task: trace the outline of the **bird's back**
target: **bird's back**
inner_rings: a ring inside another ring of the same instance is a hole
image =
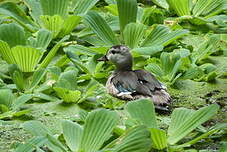
[[[133,100],[141,98],[151,98],[155,104],[156,105],[160,105],[160,106],[169,104],[171,99],[170,95],[167,93],[166,88],[163,84],[158,81],[152,74],[144,70],[135,70],[133,71],[122,71],[113,73],[111,76],[108,80],[106,85],[108,93],[118,98],[125,100]]]

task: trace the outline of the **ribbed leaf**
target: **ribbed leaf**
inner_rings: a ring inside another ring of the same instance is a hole
[[[84,15],[99,1],[97,0],[77,0],[76,5],[74,12],[76,15]]]
[[[49,135],[53,135],[51,131],[45,126],[40,122],[35,120],[30,120],[32,121],[28,121],[23,124],[23,128],[30,133],[35,136],[45,136],[49,134]]]
[[[96,33],[99,38],[103,40],[106,44],[106,45],[110,45],[110,46],[114,45],[119,44],[119,42],[115,36],[114,33],[102,17],[97,13],[93,11],[89,11],[85,17],[85,20],[86,22],[93,31],[95,33]]]
[[[151,142],[149,138],[149,133],[145,126],[137,126],[128,130],[120,137],[114,141],[113,141],[115,145],[111,150],[114,152],[147,152],[149,151],[151,146]],[[109,148],[108,145],[107,147]],[[111,146],[111,143],[110,144]]]
[[[127,24],[124,30],[123,35],[125,43],[125,44],[131,48],[133,48],[138,47],[138,46],[145,34],[146,27],[142,24],[134,23],[129,23],[131,24]]]
[[[149,35],[144,41],[142,45],[142,46],[146,46],[161,45],[165,46],[169,44],[175,40],[183,36],[189,32],[187,30],[183,30],[169,31],[171,30],[167,27],[162,25],[159,25],[155,27]]]
[[[68,8],[70,0],[40,0],[41,6],[43,11],[43,15],[54,16],[54,15],[58,15],[62,17],[66,17],[68,13]]]
[[[41,23],[40,18],[41,15],[43,15],[42,6],[41,8],[40,0],[23,0],[28,7],[30,11],[29,12],[31,16],[34,20],[35,22],[40,24]]]
[[[57,36],[61,30],[62,26],[64,23],[64,21],[61,16],[57,15],[51,16],[45,15],[44,15],[40,16],[40,18],[42,23],[42,27],[43,27],[51,31],[52,33],[53,31],[53,36],[54,38],[57,37]]]
[[[152,147],[155,149],[161,150],[167,147],[167,141],[166,132],[162,130],[154,128],[151,128],[150,131],[151,133]]]
[[[168,3],[170,7],[171,8],[176,12],[178,16],[180,16],[191,15],[190,10],[190,5],[191,1],[190,3],[191,0],[167,0]]]
[[[65,139],[67,144],[72,151],[77,151],[79,147],[80,142],[82,138],[82,135],[83,129],[79,124],[75,123],[66,120],[62,122],[63,133],[64,139]]]
[[[136,100],[128,103],[125,108],[127,110],[131,117],[132,118],[136,120],[140,123],[147,126],[147,127],[152,128],[157,128],[156,118],[154,106],[152,101],[148,99],[139,99],[141,100]]]
[[[198,0],[194,8],[193,9],[193,15],[196,16],[207,16],[205,15],[212,16],[217,14],[221,11],[222,11],[225,1],[226,0]]]
[[[23,128],[30,133],[35,136],[43,136],[48,140],[43,144],[47,145],[47,147],[51,150],[55,152],[65,152],[67,151],[64,145],[54,137],[52,132],[45,126],[40,122],[35,120],[31,120],[33,121],[28,121],[23,124]]]
[[[84,63],[80,61],[78,57],[78,55],[77,55],[71,50],[66,50],[66,53],[67,55],[73,63],[73,64],[86,73],[90,75],[91,75],[91,73],[87,67],[85,66],[87,65],[82,64]]]
[[[81,19],[81,17],[73,15],[74,16],[68,16],[66,20],[65,19],[63,26],[62,24],[61,33],[60,31],[59,37],[62,37],[68,34],[70,34],[71,31],[72,33],[72,31],[79,23]]]
[[[25,79],[24,81],[24,76],[22,72],[18,67],[16,64],[10,64],[8,67],[9,72],[12,79],[18,90],[23,91],[25,90],[26,86]]]
[[[155,46],[145,47],[135,48],[130,51],[135,54],[132,54],[136,56],[139,55],[137,56],[144,55],[150,55],[148,56],[153,55],[154,55],[154,54],[163,50],[163,46],[161,45],[153,45]]]
[[[41,63],[39,67],[40,68],[46,68],[53,58],[57,52],[58,50],[61,46],[63,42],[69,38],[69,36],[66,36],[64,37],[59,41],[58,42],[50,51]]]
[[[11,90],[7,89],[0,89],[0,105],[2,105],[2,104],[10,108],[12,103],[13,103],[13,102],[15,98],[15,97]]]
[[[188,118],[182,123],[176,122],[181,125],[176,126],[176,130],[175,128],[174,131],[171,131],[170,129],[170,133],[168,132],[169,137],[168,138],[168,143],[172,145],[176,143],[183,138],[189,133],[195,129],[197,127],[203,123],[208,120],[218,112],[219,106],[214,104],[200,109],[195,112]],[[181,115],[176,115],[172,115],[178,118],[172,118],[177,120],[181,119],[177,117],[181,117]],[[171,121],[170,127],[172,125],[173,125]]]
[[[41,58],[42,54],[42,52],[41,51],[31,47],[21,46],[16,46],[11,49],[12,53],[13,56],[15,60],[15,64],[17,64],[20,69],[24,72],[30,72],[34,71],[34,70]]]
[[[160,77],[164,76],[164,72],[162,68],[160,67],[161,66],[155,63],[151,63],[149,64],[144,68],[147,70],[159,77]]]
[[[192,52],[191,57],[192,63],[195,64],[203,59],[207,58],[209,55],[216,51],[217,51],[220,46],[220,37],[219,37],[215,35],[214,35],[210,37],[209,38],[208,40],[204,42]]]
[[[119,16],[120,28],[122,34],[124,30],[124,29],[127,24],[132,22],[136,22],[137,16],[137,0],[117,0],[118,12]]]
[[[37,33],[37,34],[36,38],[30,38],[29,41],[30,45],[35,48],[42,49],[44,51],[45,51],[52,39],[52,33],[49,31],[45,29],[40,29]]]
[[[169,7],[169,6],[166,0],[152,0],[153,3],[163,8],[168,9]]]
[[[67,148],[58,140],[53,136],[48,134],[46,135],[48,136],[46,136],[48,140],[48,142],[44,144],[46,144],[48,148],[49,149],[54,152],[68,152]]]
[[[43,78],[44,77],[46,73],[46,69],[41,68],[41,69],[35,71],[32,77],[31,83],[29,87],[30,90],[34,89],[39,83]]]
[[[195,111],[191,109],[182,108],[178,108],[176,109],[175,109],[171,115],[171,123],[168,129],[168,136],[173,134],[173,133],[177,131],[178,126],[182,125],[185,121],[191,117],[191,116]]]
[[[7,42],[8,44],[11,48],[17,45],[25,45],[26,43],[25,33],[23,29],[23,28],[18,25],[14,23],[9,23],[11,24],[4,24],[0,25],[0,40]]]
[[[116,1],[114,0],[105,0],[106,3],[111,4],[116,4]]]
[[[160,57],[161,62],[163,71],[164,71],[165,75],[169,75],[170,80],[171,79],[175,76],[176,72],[178,72],[179,68],[181,64],[181,60],[179,59],[181,59],[179,54],[174,52],[169,53],[165,52],[162,52],[161,56]]]
[[[10,64],[15,63],[14,56],[13,58],[12,53],[9,46],[6,42],[0,40],[0,54],[4,60]]]
[[[31,21],[24,11],[19,7],[17,7],[19,6],[15,4],[17,3],[8,2],[7,3],[3,3],[0,7],[0,14],[2,14],[8,16],[9,16],[19,23],[19,24],[28,30],[32,32],[33,32],[33,27],[30,27],[35,25],[35,23]]]
[[[90,152],[94,152],[100,149],[104,142],[110,137],[111,133],[116,125],[117,125],[119,119],[118,115],[114,112],[108,110],[102,109],[98,109],[100,110],[91,111],[93,112],[89,113],[85,122],[84,130],[82,139],[80,145],[80,149],[81,151]]]
[[[12,108],[13,110],[17,110],[28,101],[32,99],[33,95],[31,94],[24,94],[15,99],[15,101],[13,103]]]
[[[47,140],[45,137],[41,137],[37,136],[39,137],[34,137],[30,139],[30,140],[25,143],[27,144],[20,144],[15,150],[15,152],[33,152],[35,150],[36,146],[41,146],[48,141]]]
[[[79,90],[70,90],[66,88],[56,87],[54,87],[54,89],[59,97],[62,99],[63,99],[63,101],[68,103],[72,102],[76,102],[80,99],[81,93]]]

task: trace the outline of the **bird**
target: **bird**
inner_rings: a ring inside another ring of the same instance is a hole
[[[167,88],[158,80],[157,80],[153,74],[147,71],[142,69],[134,70],[132,69],[133,63],[133,58],[128,47],[124,45],[115,45],[110,48],[105,55],[98,59],[96,60],[99,61],[109,61],[114,64],[116,68],[115,70],[108,79],[106,83],[107,93],[108,93],[113,96],[120,99],[129,101],[144,98],[148,98],[152,100],[155,106],[156,111],[157,110],[166,111],[170,111],[170,109],[171,97],[167,91]]]

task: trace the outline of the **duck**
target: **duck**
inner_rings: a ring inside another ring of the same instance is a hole
[[[98,59],[97,61],[109,61],[113,64],[114,64],[116,68],[115,70],[110,76],[107,80],[106,84],[107,92],[108,93],[112,96],[120,99],[129,101],[144,98],[149,98],[154,103],[156,111],[157,110],[166,111],[170,111],[170,109],[171,97],[167,91],[167,88],[158,80],[157,80],[153,74],[147,71],[142,69],[134,70],[132,69],[133,63],[133,58],[128,47],[124,45],[115,45],[110,48],[105,55]]]

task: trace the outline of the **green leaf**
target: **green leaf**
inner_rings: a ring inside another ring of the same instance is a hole
[[[14,23],[9,23],[11,24],[4,24],[0,25],[0,40],[7,42],[10,47],[11,48],[17,45],[25,45],[26,43],[25,33],[23,28],[20,26]]]
[[[178,54],[172,53],[162,52],[161,56],[160,57],[161,62],[163,70],[165,73],[165,75],[168,75],[169,74],[171,78],[171,73],[174,73],[172,72],[177,62],[179,61],[180,57]]]
[[[133,55],[137,56],[144,55],[149,55],[150,56],[162,51],[164,47],[161,45],[153,45],[155,46],[145,47],[135,48],[130,51],[134,54]]]
[[[66,36],[64,37],[59,41],[58,42],[50,51],[41,63],[38,69],[42,68],[46,68],[50,62],[51,62],[58,50],[61,46],[63,42],[69,38],[69,36]]]
[[[144,36],[145,34],[146,27],[142,24],[134,23],[129,23],[131,24],[127,24],[123,32],[123,36],[124,38],[125,44],[131,48],[135,48],[139,46],[139,44]]]
[[[186,72],[184,74],[182,78],[185,79],[196,79],[201,78],[204,74],[203,70],[199,67],[190,67],[192,68],[188,68]]]
[[[194,7],[192,13],[193,11],[193,15],[197,17],[198,16],[209,16],[207,17],[213,16],[221,12],[224,8],[224,3],[226,3],[225,0],[198,0]]]
[[[30,45],[35,48],[42,49],[40,50],[45,51],[50,43],[52,39],[52,33],[49,31],[45,29],[40,29],[37,33],[37,34],[36,38],[31,37],[29,40]]]
[[[176,146],[178,147],[188,147],[196,143],[202,139],[209,137],[211,135],[216,133],[220,130],[225,129],[227,128],[227,124],[225,123],[221,124],[218,124],[213,127],[211,127],[208,131],[197,137],[193,139],[192,140],[185,143],[181,145]]]
[[[36,146],[40,146],[44,145],[47,141],[48,140],[44,137],[40,136],[36,137],[34,137],[30,139],[24,144],[20,144],[15,150],[15,152],[33,152],[35,150]]]
[[[144,68],[154,74],[158,77],[161,78],[163,75],[164,77],[164,71],[163,70],[158,64],[154,63],[151,63],[149,64]]]
[[[191,0],[167,0],[168,3],[171,9],[173,9],[177,14],[179,16],[191,15],[190,10],[190,6]]]
[[[116,112],[111,111],[103,109],[98,109],[100,110],[95,110],[88,114],[85,123],[83,135],[80,145],[80,150],[83,151],[90,152],[94,152],[100,149],[103,144],[110,136],[114,128],[117,125],[119,118]]]
[[[147,127],[152,128],[157,128],[156,118],[154,106],[152,101],[148,99],[139,99],[141,100],[136,100],[128,103],[125,108],[127,110],[131,117],[132,118],[136,120],[140,123],[147,126]]]
[[[109,11],[107,12],[109,12],[115,16],[118,16],[118,9],[116,4],[108,4],[110,5],[104,7]]]
[[[91,75],[91,73],[87,67],[80,61],[78,56],[73,52],[71,51],[73,50],[67,50],[66,53],[67,55],[73,63],[73,64],[86,73],[90,75]]]
[[[41,68],[41,69],[35,71],[32,77],[32,79],[29,89],[32,90],[36,87],[43,78],[44,77],[46,73],[46,69]]]
[[[66,147],[58,140],[52,135],[48,134],[46,136],[48,140],[48,142],[46,144],[48,148],[52,151],[57,152],[68,152]]]
[[[97,0],[77,0],[74,12],[76,15],[82,15],[82,16],[86,14],[91,8],[95,6],[95,4],[99,1]]]
[[[15,63],[14,57],[12,56],[11,51],[9,45],[5,42],[1,40],[0,41],[0,53],[2,57],[6,62],[10,64]]]
[[[117,2],[119,18],[120,26],[121,33],[123,33],[124,29],[127,24],[132,22],[136,22],[137,16],[137,0],[116,0]]]
[[[160,129],[155,128],[151,128],[150,131],[151,133],[152,147],[155,149],[161,150],[167,147],[167,141],[166,132]]]
[[[62,122],[63,133],[64,139],[65,139],[67,144],[72,151],[78,151],[80,142],[81,142],[83,129],[79,124],[75,123],[66,120]]]
[[[166,0],[152,0],[153,3],[163,8],[168,9],[169,7],[169,6]]]
[[[28,121],[24,123],[23,124],[23,128],[30,133],[35,136],[40,136],[53,135],[51,131],[45,126],[40,122],[35,120],[30,120],[32,121]]]
[[[179,111],[178,113],[175,109],[172,115],[172,119],[177,120],[179,120],[176,122],[180,125],[177,126],[171,121],[170,127],[173,128],[175,129],[173,130],[168,130],[168,143],[172,145],[176,143],[183,138],[197,127],[203,123],[208,120],[218,112],[219,106],[214,104],[213,105],[207,106],[200,109],[189,116],[191,117],[186,116],[186,119],[182,122],[183,121],[179,122],[180,118],[182,118],[182,115],[179,115]],[[177,127],[171,127],[173,125]]]
[[[59,77],[59,78],[55,86],[69,89],[73,90],[77,88],[77,84],[78,70],[72,69],[73,70],[69,70],[62,73],[61,74]]]
[[[186,30],[182,30],[170,31],[171,30],[167,27],[162,25],[159,25],[155,27],[149,35],[144,41],[142,45],[142,46],[146,47],[144,46],[162,45],[165,46],[169,44],[175,40],[183,36],[188,33],[190,33]]]
[[[198,63],[202,60],[207,58],[211,54],[214,52],[215,52],[219,49],[220,45],[220,37],[216,35],[212,35],[214,36],[211,36],[197,48],[191,53],[191,56],[192,64],[194,64]]]
[[[55,90],[58,96],[62,99],[63,99],[63,101],[68,103],[72,102],[76,102],[80,99],[81,93],[79,90],[70,90],[66,88],[56,87],[52,88]]]
[[[12,117],[19,117],[29,113],[33,110],[30,109],[24,109],[26,110],[17,111],[19,112],[14,112],[12,115]]]
[[[32,99],[33,95],[31,94],[24,94],[16,98],[14,102],[13,103],[12,108],[13,110],[17,110],[28,101]]]
[[[40,25],[44,28],[45,28],[49,30],[53,33],[53,37],[56,38],[61,30],[62,28],[63,23],[64,25],[64,21],[62,17],[58,15],[51,16],[45,15],[44,15],[40,16],[40,17],[42,24]]]
[[[2,14],[8,16],[9,16],[17,22],[26,29],[31,32],[34,32],[34,27],[32,27],[37,25],[33,22],[32,21],[20,7],[17,6],[20,6],[15,3],[9,2],[8,2],[6,3],[1,4],[0,9],[0,14]]]
[[[111,148],[109,147],[113,145],[111,144],[114,144],[113,148],[110,149],[114,152],[147,152],[150,150],[151,144],[149,137],[149,133],[146,128],[147,127],[141,126],[137,126],[132,128],[131,128],[128,130],[121,136],[105,147],[104,149],[107,148]]]
[[[182,108],[178,108],[174,110],[171,116],[171,123],[168,129],[168,136],[174,133],[174,132],[178,132],[177,131],[178,126],[183,125],[181,124],[185,123],[185,121],[191,117],[191,116],[195,111],[191,109]]]
[[[9,108],[10,108],[15,98],[15,97],[11,90],[7,89],[0,89],[0,106],[2,104],[8,107]]]
[[[27,84],[26,84],[23,73],[22,72],[18,67],[18,66],[14,64],[10,64],[12,65],[8,65],[10,66],[8,67],[10,75],[14,83],[15,83],[18,90],[21,91],[25,90]]]
[[[68,16],[65,20],[63,25],[62,26],[61,31],[58,36],[58,37],[62,37],[71,33],[74,28],[80,23],[81,19],[81,17],[73,15],[72,16]]]
[[[33,97],[35,98],[39,98],[40,99],[49,101],[54,102],[58,101],[59,99],[53,96],[48,95],[43,93],[39,93],[38,91],[40,90],[38,90],[37,93],[33,93]],[[35,89],[35,91],[36,91],[36,90]]]
[[[39,62],[42,56],[42,52],[39,50],[31,47],[23,46],[16,46],[11,49],[11,52],[15,60],[15,64],[19,67],[21,71],[26,72],[33,72],[35,68]]]
[[[30,10],[29,12],[34,21],[39,24],[41,23],[40,16],[44,14],[43,13],[41,5],[39,0],[23,0],[29,9]]]
[[[103,18],[97,13],[93,11],[89,11],[85,17],[86,18],[84,18],[86,22],[93,31],[102,41],[106,43],[106,45],[112,46],[118,44],[119,44],[119,42],[115,36],[114,33]]]
[[[116,0],[105,0],[106,3],[111,4],[116,4]]]
[[[58,15],[62,17],[66,17],[68,13],[69,8],[69,4],[70,0],[63,0],[65,1],[59,0],[40,0],[41,8],[42,6],[43,15],[47,15],[51,16]]]

